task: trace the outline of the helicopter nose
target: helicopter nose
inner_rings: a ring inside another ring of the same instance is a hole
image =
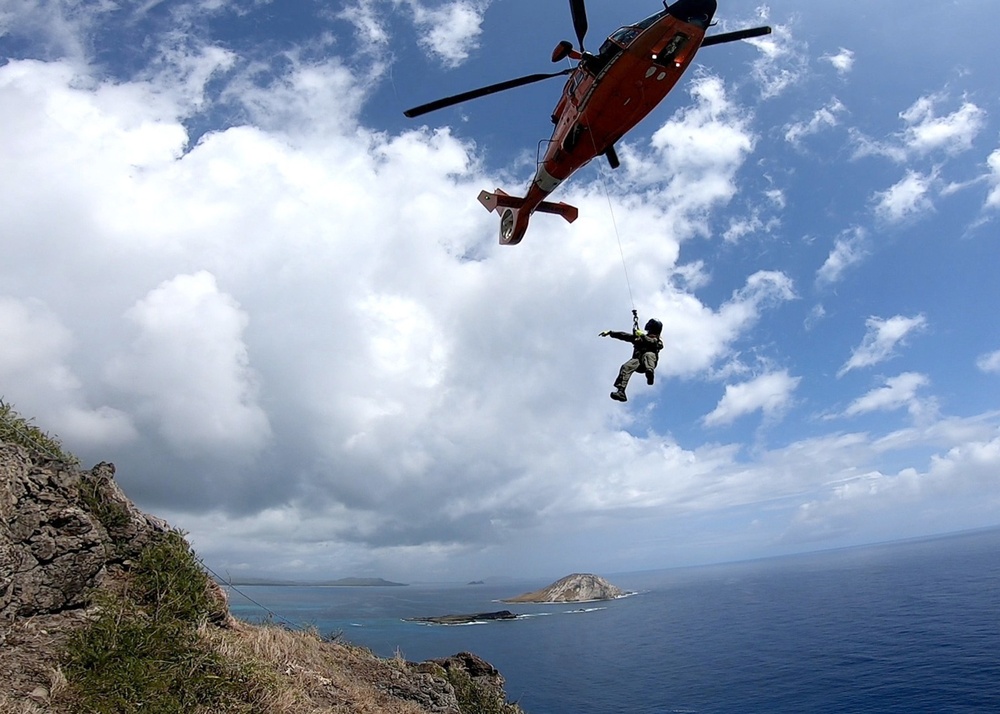
[[[707,28],[711,22],[717,9],[717,0],[678,0],[666,9],[669,14],[685,22],[700,25]]]

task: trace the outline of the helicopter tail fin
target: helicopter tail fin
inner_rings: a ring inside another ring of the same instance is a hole
[[[511,196],[498,188],[493,194],[482,190],[478,198],[481,204],[490,212],[497,211],[500,215],[501,222],[500,229],[500,245],[513,245],[519,243],[527,229],[529,219],[532,211],[522,210],[527,200],[519,197]],[[578,216],[578,208],[565,203],[541,201],[533,210],[562,216],[568,222],[572,223]]]

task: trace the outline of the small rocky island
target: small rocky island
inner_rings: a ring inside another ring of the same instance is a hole
[[[608,600],[620,598],[629,594],[598,575],[576,573],[565,577],[540,590],[523,594],[512,598],[501,600],[506,603],[572,603]]]
[[[499,620],[510,620],[517,619],[518,616],[508,610],[501,611],[470,614],[455,614],[439,616],[425,617],[405,618],[409,622],[417,622],[435,624],[469,624],[475,622],[479,622]]]

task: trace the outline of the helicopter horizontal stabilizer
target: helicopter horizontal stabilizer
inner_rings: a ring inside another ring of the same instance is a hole
[[[525,209],[526,199],[510,195],[498,188],[494,193],[481,191],[477,199],[490,212],[497,211],[500,215],[500,244],[505,245],[513,245],[519,243],[527,228],[530,215],[535,211],[559,215],[572,224],[578,216],[578,208],[562,202],[556,203],[543,201],[537,204],[533,208]]]
[[[499,208],[518,208],[524,204],[524,199],[519,197],[511,196],[498,188],[495,193],[490,193],[484,190],[479,193],[478,200],[490,213]]]
[[[577,219],[579,212],[577,207],[561,202],[556,203],[544,201],[537,206],[536,211],[558,215],[564,218],[567,222],[572,223]]]
[[[494,194],[482,190],[477,200],[491,212],[498,209],[505,208],[519,209],[524,205],[525,199],[507,194],[499,188]],[[577,207],[561,202],[554,202],[542,201],[535,207],[534,211],[558,215],[564,218],[567,222],[572,223],[577,219],[579,212]]]

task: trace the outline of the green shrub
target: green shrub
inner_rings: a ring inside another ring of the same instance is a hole
[[[199,635],[198,628],[213,611],[213,603],[208,591],[208,579],[180,533],[168,533],[146,548],[135,562],[124,586],[117,593],[103,592],[94,599],[99,611],[95,620],[70,638],[64,670],[75,710],[85,714],[173,714],[215,711],[256,712],[252,698],[259,689],[258,672],[254,665],[226,660]]]
[[[502,692],[478,683],[465,671],[450,667],[447,671],[447,677],[453,688],[462,714],[524,714],[517,704],[507,702]]]
[[[48,434],[32,424],[32,420],[26,419],[16,412],[11,405],[0,399],[0,442],[13,443],[26,448],[33,453],[39,453],[49,458],[58,460],[71,464],[78,464],[79,460],[73,455],[65,450],[57,437]]]
[[[130,519],[129,512],[126,506],[108,498],[101,488],[101,480],[84,474],[79,486],[80,498],[89,511],[94,514],[106,529],[111,532],[127,525]]]

